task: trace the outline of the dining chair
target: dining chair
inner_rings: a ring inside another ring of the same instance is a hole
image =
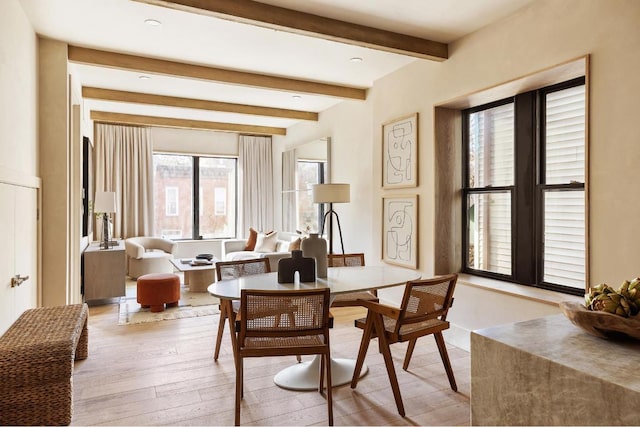
[[[429,279],[412,281],[407,282],[401,304],[399,308],[377,303],[366,301],[361,302],[368,310],[366,319],[359,319],[355,321],[355,326],[364,330],[350,388],[356,388],[368,347],[371,339],[377,337],[380,351],[383,355],[397,408],[401,416],[405,415],[404,408],[390,350],[390,344],[409,341],[403,364],[403,370],[407,370],[418,338],[428,335],[433,334],[452,390],[457,391],[457,387],[442,334],[443,331],[449,328],[449,323],[446,319],[448,311],[453,302],[453,294],[458,274],[450,274]]]
[[[322,394],[326,378],[326,397],[328,408],[328,425],[333,425],[332,390],[329,333],[329,312],[330,288],[320,289],[280,290],[274,291],[241,289],[240,328],[237,341],[236,358],[235,426],[240,424],[240,406],[243,395],[244,359],[248,357],[265,357],[299,355],[321,355],[319,390]],[[295,307],[291,316],[284,316],[280,322],[275,322],[273,316],[262,317],[265,310],[288,311]]]
[[[216,262],[216,275],[217,281],[233,279],[243,276],[254,274],[269,273],[270,269],[269,259],[264,258],[259,258],[255,259]],[[214,354],[214,361],[218,359],[224,329],[226,321],[231,317],[234,322],[239,311],[240,302],[236,301],[231,304],[220,304],[220,316]],[[233,312],[229,313],[230,309]]]
[[[379,302],[376,290],[371,291],[363,291],[336,295],[331,305],[333,307],[348,307],[361,306],[360,300],[365,300],[375,302]],[[349,254],[328,254],[328,267],[340,267],[365,266],[364,253],[351,253]]]

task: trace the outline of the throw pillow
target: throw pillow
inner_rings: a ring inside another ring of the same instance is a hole
[[[294,240],[289,244],[289,250],[293,251],[294,250],[300,250],[301,248],[301,238],[297,238]]]
[[[264,253],[271,252],[275,252],[278,243],[277,238],[277,232],[272,232],[268,234],[259,233],[257,236],[257,239],[254,251]]]
[[[256,245],[258,233],[256,230],[250,227],[249,232],[249,236],[247,240],[247,242],[244,249],[246,251],[253,251]]]

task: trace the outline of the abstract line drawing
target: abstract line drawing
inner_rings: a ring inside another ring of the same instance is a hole
[[[417,268],[417,223],[418,219],[417,214],[417,195],[409,196],[387,197],[383,198],[383,260],[390,263],[408,267]]]
[[[409,117],[398,119],[383,125],[383,188],[404,187],[412,187],[417,185],[416,172],[417,174],[417,145],[418,129],[417,112]]]

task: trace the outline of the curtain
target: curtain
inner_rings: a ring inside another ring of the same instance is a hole
[[[95,124],[95,158],[96,164],[95,187],[96,191],[114,191],[116,195],[116,212],[113,216],[113,237],[124,238],[139,236],[150,236],[153,232],[153,168],[152,145],[150,128],[102,124]]]
[[[262,231],[268,232],[274,229],[274,221],[273,214],[274,210],[272,144],[271,137],[240,135],[239,140],[239,174],[241,198],[238,226],[238,235],[244,237],[249,227]]]
[[[282,159],[282,183],[283,187],[282,198],[283,231],[291,231],[296,230],[296,211],[297,213],[296,204],[296,149],[292,149],[283,152]]]

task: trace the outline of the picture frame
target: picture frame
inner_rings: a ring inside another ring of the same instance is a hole
[[[418,194],[404,195],[383,196],[382,201],[382,258],[384,262],[414,269],[418,269],[418,212]]]
[[[382,125],[382,186],[384,189],[417,187],[418,183],[418,112],[398,119],[397,118]]]

